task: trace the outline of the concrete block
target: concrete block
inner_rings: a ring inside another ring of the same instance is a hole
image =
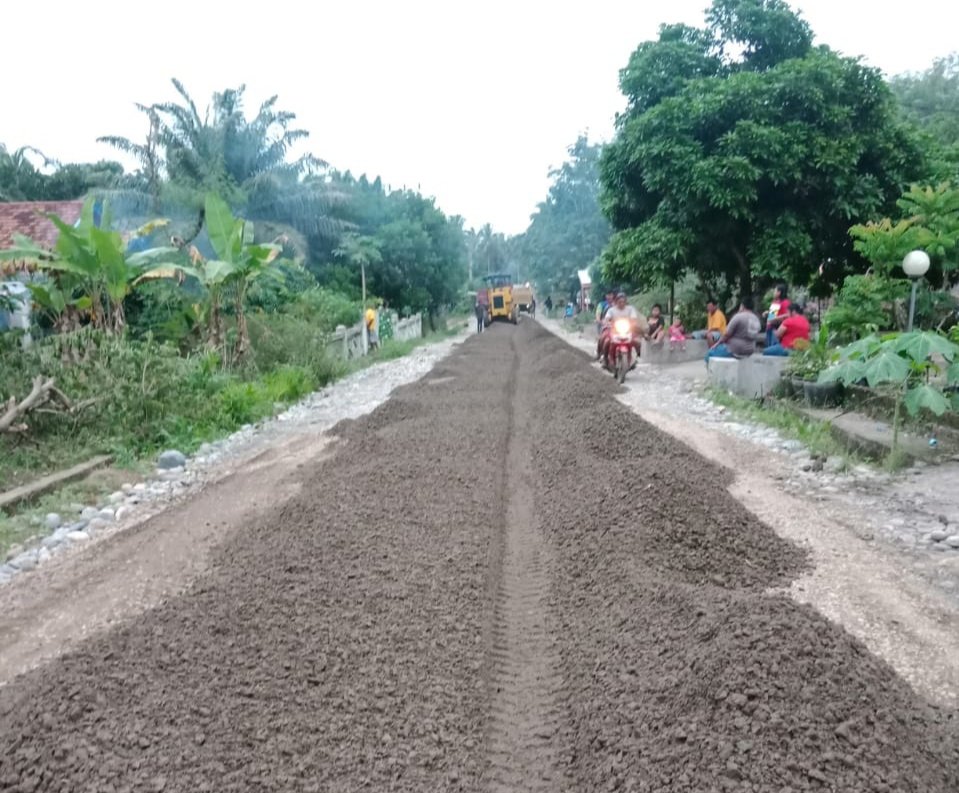
[[[707,351],[707,342],[703,340],[689,339],[685,342],[685,351],[679,346],[670,344],[668,340],[654,344],[644,338],[641,344],[641,362],[662,365],[681,363],[696,360],[703,360]]]
[[[710,358],[707,362],[707,373],[709,384],[714,387],[723,389],[733,393],[738,393],[739,385],[739,360],[732,358]]]
[[[708,376],[711,385],[725,389],[739,396],[747,398],[759,398],[771,392],[781,379],[782,373],[788,361],[788,357],[754,355],[744,359],[734,359],[712,358],[708,361]]]

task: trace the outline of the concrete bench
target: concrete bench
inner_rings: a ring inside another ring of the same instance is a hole
[[[715,387],[719,387],[745,398],[759,398],[771,392],[780,380],[789,357],[754,355],[744,359],[726,358],[710,358],[707,367],[709,383]]]
[[[678,345],[671,345],[667,339],[655,344],[644,338],[641,343],[641,362],[646,363],[664,365],[680,363],[697,360],[703,360],[707,351],[707,340],[691,339],[685,341],[685,351]]]

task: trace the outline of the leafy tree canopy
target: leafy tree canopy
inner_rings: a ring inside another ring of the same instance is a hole
[[[959,179],[959,52],[935,60],[931,68],[919,74],[905,74],[894,77],[889,83],[906,117],[919,125],[928,136],[930,148],[941,157],[942,163],[936,175],[951,179]]]
[[[888,211],[906,183],[921,176],[925,156],[913,131],[898,118],[891,94],[878,71],[811,44],[811,30],[782,0],[716,0],[708,12],[706,30],[664,26],[657,41],[641,45],[620,78],[630,106],[619,120],[616,140],[605,149],[601,163],[603,207],[617,232],[603,259],[606,277],[646,284],[666,281],[692,270],[710,287],[720,281],[737,283],[745,293],[776,278],[806,284],[828,258],[837,264],[825,277],[838,280],[845,271],[862,266],[847,233],[852,224]],[[672,74],[668,95],[658,96],[645,87],[657,83],[657,74]]]
[[[0,201],[55,201],[80,199],[92,190],[110,188],[120,183],[124,175],[124,169],[119,163],[110,161],[78,164],[74,163],[62,164],[29,147],[23,147],[11,152],[0,142]],[[42,159],[45,165],[54,168],[49,174],[36,167],[27,155],[31,152]]]
[[[552,182],[546,199],[539,204],[526,231],[512,240],[516,253],[540,289],[546,291],[564,291],[578,270],[588,268],[604,248],[610,237],[610,227],[599,206],[599,165],[601,146],[591,143],[582,135],[568,150],[569,158],[562,166],[549,172]],[[636,102],[646,102],[653,87],[633,86]]]

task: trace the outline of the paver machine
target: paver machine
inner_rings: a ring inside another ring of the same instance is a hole
[[[513,292],[512,277],[508,274],[492,274],[483,278],[488,294],[488,322],[499,320],[511,321],[514,325],[518,322],[519,304],[513,299]]]

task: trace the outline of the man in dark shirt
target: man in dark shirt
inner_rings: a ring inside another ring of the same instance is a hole
[[[752,309],[752,297],[744,296],[741,301],[739,310],[729,323],[725,332],[720,339],[706,354],[706,361],[713,357],[722,358],[741,358],[751,356],[755,350],[756,340],[761,331],[761,321]]]

